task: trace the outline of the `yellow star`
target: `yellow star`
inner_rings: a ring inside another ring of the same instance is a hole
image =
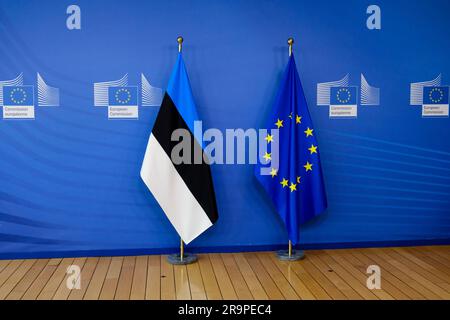
[[[263,157],[266,161],[267,162],[271,160],[271,153],[269,153],[265,152],[265,155]]]
[[[310,151],[310,154],[317,153],[317,146],[315,146],[312,144],[310,148],[307,149]]]
[[[298,185],[299,183],[300,185],[300,181],[301,177],[299,176],[298,175],[296,180]]]
[[[283,127],[283,120],[278,119],[276,123],[275,124],[279,130],[280,127]]]
[[[265,139],[267,142],[268,143],[272,142],[273,140],[273,135],[268,134],[265,138]]]
[[[292,119],[292,111],[289,116],[290,119]]]
[[[274,168],[271,168],[271,172],[270,173],[273,179],[277,174],[277,172],[278,170]]]
[[[296,117],[296,124],[300,124],[301,122],[302,117],[298,115]]]
[[[291,192],[296,191],[296,184],[292,183],[291,183],[289,187]]]
[[[312,171],[312,167],[313,165],[307,161],[307,162],[304,166],[305,170],[308,171]]]
[[[283,188],[287,186],[288,186],[288,180],[284,178],[283,178],[281,182],[279,183],[281,184]]]
[[[304,132],[306,135],[306,137],[311,136],[313,136],[313,129],[310,129],[308,126],[307,130],[304,131]]]

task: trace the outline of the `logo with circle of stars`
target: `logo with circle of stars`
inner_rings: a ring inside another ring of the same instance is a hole
[[[348,103],[351,99],[351,93],[349,89],[345,88],[339,88],[336,94],[336,98],[339,102],[343,104]]]
[[[279,179],[281,187],[284,188],[288,187],[291,193],[297,191],[297,187],[301,184],[302,179],[301,175],[296,177],[295,181],[290,181],[284,177],[278,177],[278,170],[272,167],[270,173],[272,179]],[[295,118],[292,113],[288,116],[291,121],[295,121],[295,125],[301,125],[302,121],[302,117],[299,115],[295,115]],[[305,174],[308,174],[313,171],[313,164],[306,160],[306,163],[302,165],[305,171]],[[317,154],[317,150],[318,146],[313,144],[308,148],[310,155]],[[303,131],[306,137],[313,137],[313,129],[308,127]],[[281,120],[278,118],[274,125],[279,129],[284,127],[284,120]],[[266,162],[270,162],[272,158],[271,157],[271,153],[265,152],[263,157]],[[269,145],[273,140],[273,135],[268,134],[265,138],[266,141]]]
[[[130,102],[131,100],[131,93],[128,89],[124,88],[119,88],[115,93],[115,98],[118,103],[124,105]]]
[[[27,98],[27,94],[25,90],[21,88],[14,88],[10,93],[10,97],[11,101],[15,104],[21,104],[25,102]]]
[[[434,103],[438,103],[442,101],[444,97],[444,93],[442,89],[440,88],[432,88],[429,92],[429,99]]]

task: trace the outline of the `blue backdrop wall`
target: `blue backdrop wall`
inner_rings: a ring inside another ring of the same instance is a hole
[[[410,106],[410,83],[434,79],[442,73],[442,85],[450,84],[450,26],[448,1],[300,1],[148,1],[126,0],[102,1],[10,1],[0,0],[0,81],[16,78],[22,72],[24,84],[35,85],[38,71],[48,85],[60,88],[60,107],[35,106],[35,120],[29,121],[0,119],[0,257],[58,256],[79,254],[165,252],[177,247],[179,240],[173,228],[138,176],[149,134],[158,111],[158,107],[139,107],[139,120],[108,121],[106,108],[94,106],[93,83],[119,79],[128,72],[129,85],[140,85],[142,72],[153,86],[164,88],[177,55],[176,37],[181,34],[185,37],[184,55],[200,117],[204,120],[204,128],[257,128],[262,126],[271,106],[283,70],[287,62],[287,37],[295,37],[294,52],[318,138],[329,202],[328,212],[301,228],[301,243],[306,247],[348,246],[367,245],[372,242],[391,244],[399,243],[450,242],[450,118],[422,118],[421,106]],[[287,242],[287,235],[279,218],[254,178],[251,165],[215,165],[213,171],[220,217],[218,223],[191,244],[191,250],[239,250],[251,247],[270,248]],[[317,84],[341,79],[349,73],[349,84],[359,86],[361,72],[372,86],[380,88],[379,106],[359,106],[357,119],[332,119],[327,106],[317,106]],[[381,30],[368,30],[366,7],[376,3],[381,10]],[[73,3],[81,8],[81,30],[68,30],[66,9]]]

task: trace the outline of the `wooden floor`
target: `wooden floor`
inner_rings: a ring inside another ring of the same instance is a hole
[[[272,252],[221,254],[201,254],[197,263],[186,266],[173,266],[167,263],[165,256],[145,256],[19,260],[0,260],[0,300],[5,299],[153,299],[446,299],[450,299],[450,246],[308,251],[304,260],[295,262],[282,262],[277,260]],[[378,265],[381,269],[381,290],[369,290],[366,285],[367,276],[366,271],[369,265]],[[78,265],[81,269],[81,289],[69,290],[66,285],[67,276],[66,271],[69,265]]]

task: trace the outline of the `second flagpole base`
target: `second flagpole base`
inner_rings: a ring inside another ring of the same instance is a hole
[[[187,253],[184,253],[183,258],[184,259],[181,259],[181,255],[179,253],[177,254],[168,255],[167,257],[167,261],[171,264],[176,265],[185,265],[193,263],[197,261],[198,259],[196,255]]]
[[[295,261],[299,260],[304,259],[305,256],[303,251],[301,250],[292,250],[290,257],[289,255],[289,251],[287,250],[280,250],[276,252],[276,255],[279,260],[286,261]]]

